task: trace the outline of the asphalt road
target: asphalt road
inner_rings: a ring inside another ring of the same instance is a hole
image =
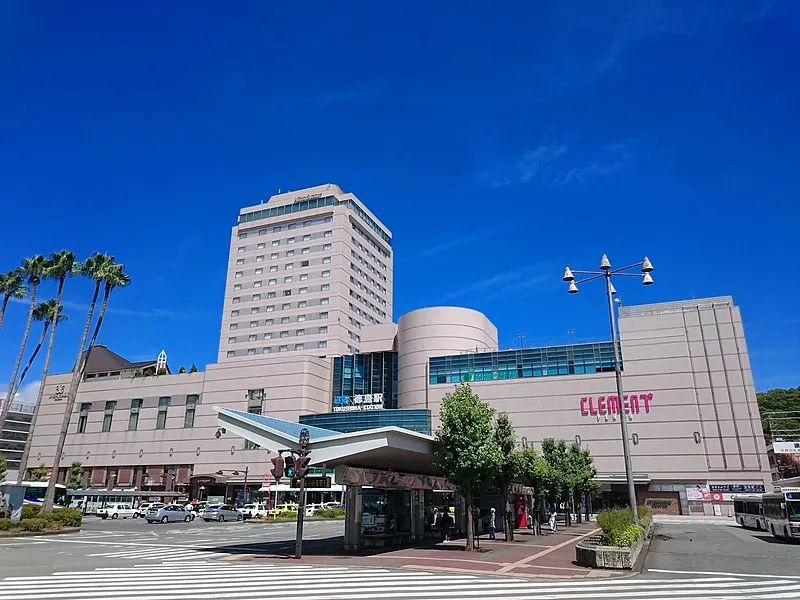
[[[704,574],[792,576],[800,578],[800,543],[794,543],[772,538],[770,534],[744,529],[734,522],[710,523],[698,523],[687,520],[678,522],[656,523],[648,555],[645,560],[644,569],[647,576],[670,576],[681,573]]]
[[[142,519],[103,520],[98,518],[87,517],[80,533],[35,537],[0,538],[0,579],[11,576],[25,576],[47,574],[66,569],[76,571],[110,567],[126,567],[135,564],[156,564],[166,561],[180,561],[186,563],[221,558],[227,555],[269,553],[292,548],[295,542],[295,522],[256,524],[248,522],[206,523],[199,519],[189,523],[149,524]],[[343,536],[343,521],[306,521],[303,540],[307,548],[320,541]]]

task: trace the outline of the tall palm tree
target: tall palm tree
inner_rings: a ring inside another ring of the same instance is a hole
[[[130,276],[124,273],[125,265],[116,263],[112,262],[107,263],[104,275],[105,286],[103,299],[99,315],[88,349],[89,356],[94,346],[101,327],[111,291],[115,288],[120,288],[128,286],[131,280]]]
[[[44,278],[58,280],[58,286],[56,299],[51,301],[52,305],[45,309],[43,314],[39,314],[40,320],[45,319],[45,326],[50,325],[46,319],[51,314],[58,314],[58,311],[53,312],[56,306],[60,312],[64,285],[67,278],[72,277],[76,269],[81,267],[76,260],[74,252],[67,250],[52,253],[48,260],[48,263],[43,273]],[[26,372],[38,353],[47,331],[43,331],[43,336],[24,371],[15,389],[20,389]],[[48,354],[53,343],[57,323],[63,319],[57,318],[52,324],[51,338],[48,344]]]
[[[20,387],[30,365],[39,349],[44,339],[44,334],[47,330],[48,323],[52,323],[52,327],[45,357],[41,380],[29,430],[32,432],[36,424],[40,407],[51,358],[56,328],[56,325],[68,317],[60,312],[62,307],[57,304],[55,300],[49,300],[37,306],[37,311],[42,310],[44,311],[45,324],[43,334],[36,351],[29,362],[20,379]],[[23,481],[27,466],[33,435],[28,435],[18,471],[18,484]]]
[[[52,325],[54,330],[57,322],[61,322],[66,319],[66,315],[60,312],[63,307],[59,306],[54,298],[43,302],[39,303],[34,311],[33,320],[39,322],[43,322],[43,329],[36,347],[32,353],[21,375],[13,393],[16,394],[21,388],[27,373],[38,354],[46,338],[48,331]]]
[[[0,293],[3,297],[2,304],[0,308],[0,329],[2,326],[7,305],[10,299],[23,299],[27,294],[27,288],[24,283],[24,279],[22,274],[18,268],[5,274],[0,274]]]
[[[42,512],[48,512],[52,511],[59,464],[77,394],[79,380],[85,369],[87,357],[84,350],[101,286],[109,269],[109,265],[114,263],[113,257],[97,252],[83,262],[80,269],[80,274],[95,281],[92,299],[87,314],[67,396],[65,404],[65,411],[55,453],[53,472],[43,503]]]
[[[8,411],[13,400],[13,393],[15,389],[16,380],[23,357],[29,335],[32,322],[35,305],[37,290],[45,269],[48,265],[48,260],[43,256],[37,254],[32,257],[23,259],[22,264],[21,271],[30,286],[30,302],[27,320],[22,340],[15,364],[9,382],[9,386],[5,401],[0,412],[0,430],[4,424]]]

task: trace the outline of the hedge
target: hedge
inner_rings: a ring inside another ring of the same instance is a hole
[[[22,520],[35,518],[38,517],[41,511],[41,506],[32,504],[25,504],[22,506],[21,517]]]
[[[48,523],[48,519],[44,518],[31,518],[29,519],[24,519],[20,521],[20,526],[23,531],[29,531],[38,532],[44,530]]]
[[[12,522],[10,518],[0,518],[0,531],[6,531],[11,529],[12,527]]]
[[[645,507],[639,507],[639,518],[640,524],[634,524],[632,512],[630,508],[623,508],[599,511],[596,522],[601,529],[604,543],[620,547],[632,546],[644,530],[644,525],[651,518],[649,510]]]
[[[314,512],[313,517],[332,518],[341,518],[345,516],[345,510],[338,508],[327,509],[321,510]]]

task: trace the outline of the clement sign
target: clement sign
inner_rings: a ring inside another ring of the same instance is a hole
[[[653,392],[652,393],[632,394],[623,396],[623,400],[620,407],[619,397],[615,395],[592,397],[581,397],[580,402],[581,413],[583,416],[596,415],[619,414],[621,407],[626,414],[639,413],[643,410],[646,414],[650,412],[650,404],[654,396]]]

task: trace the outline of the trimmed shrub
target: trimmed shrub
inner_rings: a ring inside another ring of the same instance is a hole
[[[47,519],[37,517],[37,518],[24,519],[20,521],[20,525],[23,531],[31,531],[38,532],[44,530],[48,523]]]
[[[601,530],[604,543],[621,547],[627,547],[634,544],[644,530],[644,526],[651,518],[649,510],[644,507],[639,507],[640,525],[634,525],[632,511],[628,508],[601,511],[597,517],[597,523]]]
[[[0,518],[0,531],[7,531],[11,529],[13,524],[10,518]]]
[[[22,520],[35,518],[38,517],[41,511],[41,506],[32,504],[24,504],[22,507],[21,518]]]
[[[277,518],[277,520],[296,520],[297,518],[297,511],[285,511],[287,512],[282,512]]]
[[[314,517],[320,516],[319,517],[328,519],[343,518],[345,515],[345,510],[338,508],[330,508],[332,509],[327,509],[314,512]]]
[[[67,527],[80,527],[82,522],[82,514],[80,510],[68,508],[62,508],[52,511],[54,512],[47,516],[54,522]]]

